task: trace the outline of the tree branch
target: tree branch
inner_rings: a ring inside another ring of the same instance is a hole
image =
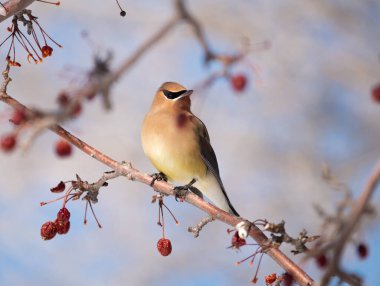
[[[48,128],[61,137],[65,139],[82,151],[98,161],[106,165],[112,169],[118,174],[125,176],[129,179],[143,183],[149,186],[152,180],[152,177],[132,167],[131,163],[120,163],[76,137],[57,124],[55,124]],[[191,192],[187,193],[184,200],[202,210],[215,219],[219,220],[231,226],[236,226],[239,222],[246,221],[244,218],[234,216],[210,204]],[[277,248],[272,247],[267,250],[267,254],[271,257],[287,272],[293,277],[295,281],[301,285],[313,285],[313,280],[299,267],[283,253]],[[9,96],[4,90],[0,90],[0,100],[16,109],[24,109],[31,113],[35,112]],[[265,235],[253,222],[248,234],[260,245],[267,245],[268,238]],[[176,192],[171,184],[163,181],[156,181],[154,184],[154,189],[167,195],[175,196]]]
[[[332,277],[339,276],[342,280],[346,281],[350,281],[353,283],[350,285],[362,285],[358,281],[358,277],[354,275],[348,275],[343,272],[340,268],[340,262],[344,249],[352,234],[355,230],[357,226],[363,215],[367,212],[369,203],[371,198],[377,187],[379,183],[380,177],[380,160],[375,167],[362,193],[359,197],[354,203],[350,213],[346,216],[344,226],[338,237],[330,247],[332,247],[332,252],[333,254],[331,262],[321,281],[321,286],[327,285]]]
[[[28,6],[32,4],[35,0],[9,0],[3,4],[4,7],[0,6],[0,23],[12,16],[19,11],[23,10],[24,9]]]

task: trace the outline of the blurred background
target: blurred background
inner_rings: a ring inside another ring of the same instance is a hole
[[[188,3],[190,10],[203,26],[212,50],[221,53],[233,54],[241,49],[241,39],[248,38],[252,44],[270,40],[271,48],[254,50],[231,72],[246,74],[248,85],[242,93],[235,91],[228,80],[220,79],[208,89],[200,90],[193,95],[193,111],[206,123],[218,160],[222,179],[232,202],[242,216],[252,219],[265,218],[275,222],[285,219],[288,232],[295,236],[304,228],[312,235],[320,233],[321,220],[312,206],[319,203],[328,211],[333,211],[341,196],[321,179],[321,167],[324,162],[328,163],[334,174],[349,186],[356,196],[361,192],[380,154],[380,105],[371,99],[370,91],[380,80],[380,4],[378,0],[346,1],[210,1],[193,0]],[[155,247],[162,234],[157,224],[157,204],[151,204],[152,192],[148,186],[121,178],[110,181],[108,187],[103,189],[94,208],[103,228],[99,230],[91,215],[87,225],[83,226],[84,202],[79,201],[67,205],[72,215],[70,232],[46,242],[40,238],[40,227],[45,221],[54,220],[62,202],[41,206],[39,202],[57,198],[48,190],[59,182],[74,179],[76,173],[89,182],[97,180],[107,168],[76,149],[68,159],[58,158],[53,148],[58,136],[48,131],[37,138],[27,153],[18,149],[10,154],[0,153],[0,285],[249,285],[256,269],[247,263],[235,267],[236,262],[251,254],[256,248],[245,247],[240,251],[228,249],[230,238],[226,233],[226,225],[216,222],[207,226],[196,240],[187,231],[187,227],[197,224],[204,214],[193,207],[170,198],[164,200],[181,222],[177,227],[166,212],[166,236],[172,240],[173,252],[169,257],[162,257]],[[111,66],[116,67],[173,15],[172,1],[120,1],[127,13],[125,18],[120,17],[115,1],[63,1],[59,7],[36,2],[30,7],[48,33],[65,48],[54,48],[53,56],[38,65],[28,64],[23,51],[17,53],[23,67],[12,69],[9,94],[30,107],[54,110],[58,93],[75,83],[83,81],[92,65],[94,54],[111,50],[115,56]],[[117,160],[131,161],[134,167],[148,173],[156,171],[144,156],[140,143],[140,126],[157,88],[165,81],[176,81],[189,88],[194,88],[220,67],[216,64],[205,67],[203,51],[187,25],[183,24],[163,39],[114,85],[112,92],[113,110],[105,113],[99,97],[85,105],[80,119],[63,125],[72,133]],[[353,243],[344,256],[345,267],[364,277],[365,285],[376,285],[380,282],[377,270],[380,253],[379,219],[375,218],[362,223],[356,239],[369,245],[369,256],[363,262],[357,257]],[[265,285],[264,278],[267,274],[284,272],[268,257],[264,257],[260,268],[258,285]],[[12,126],[8,121],[12,110],[0,103],[0,134],[11,132]],[[316,280],[323,273],[312,260],[301,265]],[[9,19],[1,24],[1,39],[7,36]],[[378,192],[373,199],[373,205],[379,206],[380,201]],[[8,47],[7,43],[1,49],[1,58],[5,57]],[[82,37],[83,31],[87,32],[92,43]],[[288,247],[283,250],[290,255]]]

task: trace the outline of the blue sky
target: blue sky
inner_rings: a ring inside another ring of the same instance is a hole
[[[352,2],[328,1],[295,3],[291,1],[196,1],[190,2],[190,9],[204,26],[211,46],[218,52],[232,53],[239,50],[242,37],[247,37],[254,43],[270,40],[271,49],[251,52],[244,62],[235,67],[233,71],[247,74],[249,86],[241,95],[235,93],[227,80],[220,80],[208,90],[196,90],[193,96],[193,110],[207,125],[227,192],[241,214],[251,219],[264,218],[274,221],[286,220],[289,231],[295,235],[304,228],[317,235],[321,222],[312,206],[317,202],[332,211],[339,196],[320,177],[322,163],[327,161],[335,174],[350,186],[355,196],[361,192],[380,153],[379,107],[370,100],[370,88],[380,81],[380,38],[376,37],[380,23],[380,5],[374,1]],[[71,158],[63,160],[57,158],[52,149],[57,136],[47,132],[37,138],[30,150],[9,155],[0,154],[0,281],[2,285],[87,285],[177,285],[179,281],[185,285],[249,285],[255,269],[244,264],[237,267],[233,264],[251,253],[250,248],[238,253],[226,249],[230,241],[225,225],[215,223],[207,227],[196,240],[186,232],[188,226],[196,224],[204,215],[187,204],[176,203],[172,198],[165,200],[181,222],[177,227],[168,218],[167,235],[173,242],[173,254],[163,259],[155,248],[162,231],[156,224],[157,206],[150,204],[152,193],[146,186],[120,178],[110,182],[109,187],[100,194],[100,202],[94,206],[103,228],[99,230],[90,216],[88,226],[83,226],[84,203],[79,201],[69,205],[72,219],[70,232],[51,241],[42,241],[39,234],[40,227],[45,221],[54,219],[61,203],[40,207],[39,203],[55,197],[48,190],[60,181],[74,179],[76,172],[87,181],[96,181],[107,168],[76,150]],[[22,69],[12,71],[13,81],[9,88],[10,94],[30,106],[53,109],[58,91],[73,87],[89,68],[94,53],[111,49],[115,54],[113,66],[117,66],[147,37],[155,32],[171,15],[171,1],[139,1],[125,3],[128,16],[120,18],[115,3],[101,0],[89,4],[78,1],[65,1],[58,7],[35,3],[32,7],[44,27],[64,48],[54,50],[54,55],[41,65],[24,64]],[[155,171],[143,154],[139,140],[140,126],[155,91],[163,81],[177,81],[192,89],[219,66],[205,68],[202,62],[203,54],[190,29],[181,24],[145,56],[112,89],[113,111],[104,113],[99,98],[85,106],[83,116],[78,120],[64,125],[67,129],[117,160],[130,160],[135,167],[149,173]],[[343,264],[364,276],[366,285],[378,285],[377,269],[380,253],[378,243],[380,236],[378,219],[367,220],[356,238],[369,244],[370,256],[364,261],[359,261],[350,245]],[[261,276],[282,270],[268,258],[264,258],[260,271]],[[311,261],[305,267],[316,280],[321,273]],[[6,120],[0,119],[0,134],[10,131],[11,127]],[[91,45],[79,36],[85,29],[93,41]],[[10,113],[9,107],[0,104],[0,114]],[[252,70],[252,65],[259,68],[261,82]],[[374,204],[379,206],[379,195],[375,194]]]

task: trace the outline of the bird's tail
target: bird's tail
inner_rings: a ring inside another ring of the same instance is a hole
[[[204,178],[196,182],[193,186],[200,190],[203,195],[204,195],[218,207],[225,211],[230,213],[236,216],[240,216],[231,203],[228,197],[223,185],[221,181],[216,178],[212,175],[209,175]]]

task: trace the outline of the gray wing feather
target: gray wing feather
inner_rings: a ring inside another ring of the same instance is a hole
[[[214,151],[210,143],[209,135],[206,127],[202,121],[194,115],[194,117],[198,120],[200,124],[198,124],[199,128],[198,132],[199,136],[199,141],[201,153],[201,156],[208,169],[214,176],[217,180],[224,195],[232,211],[235,215],[239,216],[239,215],[230,202],[223,185],[222,181],[220,177],[217,159]]]

